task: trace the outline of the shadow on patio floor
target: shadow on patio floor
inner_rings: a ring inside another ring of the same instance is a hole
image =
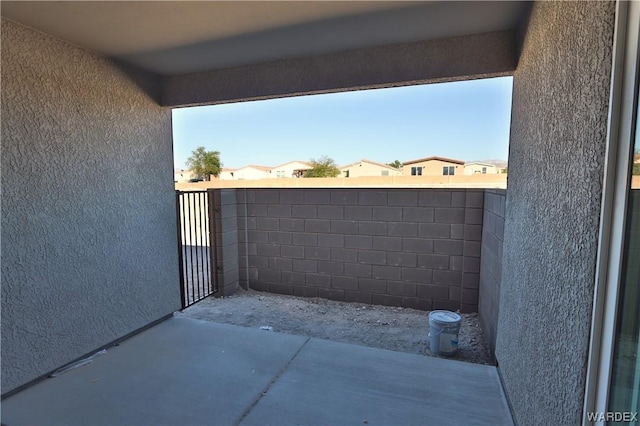
[[[192,319],[174,317],[125,341],[88,365],[40,383],[2,401],[2,423],[11,426],[25,424],[148,425],[317,424],[327,425],[398,424],[512,424],[511,418],[495,367],[447,360],[259,330]]]

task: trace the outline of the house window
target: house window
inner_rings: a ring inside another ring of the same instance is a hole
[[[422,167],[411,167],[411,175],[414,176],[421,176],[422,174]]]
[[[487,169],[486,167],[482,167],[482,174],[486,174],[487,173]]]
[[[381,170],[381,175],[384,176],[389,176],[389,171],[387,170],[383,170],[382,172]]]
[[[283,178],[287,177],[285,175],[285,171],[281,170],[280,170],[276,172],[277,178]]]
[[[443,169],[443,175],[446,176],[450,176],[455,175],[455,166],[444,166]]]

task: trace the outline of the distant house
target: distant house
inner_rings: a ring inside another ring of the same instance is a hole
[[[177,183],[188,182],[192,179],[196,178],[196,177],[190,170],[174,169],[174,183]]]
[[[222,168],[221,172],[218,177],[221,180],[234,180],[235,173],[236,169],[232,168]]]
[[[425,158],[409,161],[403,163],[402,175],[407,176],[447,176],[463,174],[464,165],[464,161],[434,156]]]
[[[486,163],[478,162],[469,162],[464,164],[464,175],[485,174],[495,174],[499,173],[500,169],[494,165]]]
[[[291,178],[302,177],[305,171],[309,170],[314,167],[310,163],[303,161],[294,160],[279,165],[272,168],[269,178]]]
[[[384,164],[364,159],[361,159],[360,161],[339,167],[341,173],[341,177],[352,177],[375,176],[397,176],[402,174],[402,171]]]
[[[236,169],[229,172],[233,177],[231,178],[234,180],[250,180],[265,179],[270,177],[271,173],[272,167],[257,165],[248,165]]]

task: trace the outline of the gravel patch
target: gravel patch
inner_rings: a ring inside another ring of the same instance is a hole
[[[313,337],[335,341],[423,355],[434,356],[429,350],[428,333],[429,329],[428,312],[412,309],[332,301],[318,298],[305,298],[242,290],[238,290],[237,294],[222,298],[208,298],[176,314],[178,316],[187,317],[254,328],[264,328],[266,333],[272,331]],[[483,364],[493,364],[480,326],[477,313],[461,314],[462,318],[458,354],[452,359]]]

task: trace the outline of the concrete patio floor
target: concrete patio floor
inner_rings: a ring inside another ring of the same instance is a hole
[[[334,425],[374,425],[513,424],[495,367],[390,351],[185,318],[173,317],[125,341],[88,365],[44,381],[2,401],[2,424],[7,425],[278,425],[303,424]]]

